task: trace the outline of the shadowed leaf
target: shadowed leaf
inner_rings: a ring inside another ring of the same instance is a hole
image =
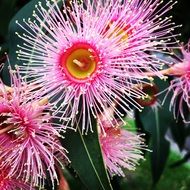
[[[62,140],[62,143],[65,148],[69,151],[68,157],[70,158],[71,162],[71,166],[72,166],[83,183],[86,185],[87,189],[94,190],[110,190],[112,189],[106,170],[104,165],[101,151],[98,138],[98,133],[96,127],[96,123],[94,120],[93,124],[93,128],[94,132],[90,132],[89,131],[87,135],[82,135],[80,128],[78,127],[76,132],[69,130],[64,135],[66,138]]]

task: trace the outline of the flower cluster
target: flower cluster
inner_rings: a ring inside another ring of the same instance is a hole
[[[9,177],[7,176],[8,170],[8,168],[1,170],[0,173],[0,189],[3,190],[14,190],[20,188],[18,189],[26,190],[31,189],[29,190],[34,190],[30,185],[25,183],[21,180],[20,180],[15,176]]]
[[[49,173],[51,180],[58,180],[55,164],[61,164],[60,160],[68,159],[65,154],[66,150],[60,145],[59,140],[60,135],[52,125],[51,117],[48,108],[49,106],[46,98],[40,100],[34,97],[31,92],[30,86],[26,85],[17,72],[10,70],[10,74],[12,83],[12,87],[7,87],[0,81],[0,154],[0,169],[2,172],[6,169],[6,173],[2,173],[2,183],[6,185],[10,183],[12,178],[22,178],[23,182],[30,182],[31,185],[36,186],[43,187],[47,172]],[[60,158],[55,155],[59,154]],[[7,180],[3,180],[4,177]]]
[[[105,121],[103,121],[104,131],[106,132],[100,133],[100,144],[102,148],[102,152],[105,163],[111,176],[115,175],[124,176],[125,176],[123,169],[124,168],[130,170],[134,170],[136,165],[137,165],[139,160],[144,158],[142,150],[146,148],[144,143],[143,140],[140,135],[137,135],[134,133],[121,128],[121,126],[115,127],[110,126],[109,122]]]
[[[174,65],[167,69],[161,72],[163,73],[174,77],[170,82],[170,87],[169,85],[167,96],[169,92],[172,92],[172,96],[170,104],[170,109],[172,110],[173,108],[174,117],[177,119],[180,115],[185,123],[189,123],[190,121],[187,114],[189,113],[190,105],[190,78],[190,41],[185,45],[181,45],[179,46],[180,52],[173,54],[175,55],[174,60]]]
[[[29,83],[42,86],[36,93],[43,96],[47,94],[53,104],[53,108],[54,114],[59,113],[60,119],[68,126],[75,126],[82,119],[82,131],[87,133],[88,129],[92,130],[91,118],[88,116],[92,113],[95,118],[100,114],[104,115],[111,124],[113,119],[107,111],[107,107],[114,109],[116,116],[122,120],[123,115],[115,105],[116,104],[121,107],[129,116],[133,106],[141,111],[142,107],[134,100],[147,96],[140,89],[134,88],[134,84],[143,84],[149,82],[141,79],[144,78],[143,72],[155,72],[164,64],[151,53],[163,51],[163,47],[171,45],[170,39],[173,35],[169,34],[175,27],[171,21],[170,17],[162,18],[163,14],[172,8],[174,3],[170,0],[163,8],[158,9],[161,5],[162,1],[143,0],[121,1],[108,0],[104,2],[100,0],[95,1],[85,0],[82,4],[75,0],[70,3],[69,8],[63,0],[61,11],[57,2],[50,3],[48,0],[45,7],[40,3],[36,6],[36,10],[33,14],[33,19],[29,19],[23,23],[17,22],[24,32],[23,34],[17,34],[24,42],[23,46],[19,46],[18,57],[24,64],[19,68]]]

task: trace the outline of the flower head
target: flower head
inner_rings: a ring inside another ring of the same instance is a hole
[[[12,83],[11,88],[6,86],[0,81],[0,170],[10,166],[10,169],[6,175],[11,178],[16,175],[18,178],[22,175],[22,179],[26,182],[30,181],[31,184],[37,186],[43,186],[47,172],[48,172],[52,181],[55,179],[58,180],[55,167],[55,163],[57,162],[61,164],[55,154],[59,154],[64,158],[66,158],[65,154],[66,150],[59,144],[59,135],[55,128],[51,124],[51,117],[49,112],[47,111],[49,106],[46,99],[39,100],[38,98],[33,97],[30,91],[30,87],[25,84],[19,76],[18,72],[10,70],[10,74]]]
[[[142,151],[141,150],[145,148],[145,145],[142,138],[140,136],[119,127],[110,127],[109,123],[108,123],[104,121],[104,127],[105,133],[101,133],[100,136],[100,143],[105,164],[111,176],[115,175],[124,176],[125,176],[123,169],[124,168],[130,170],[134,170],[140,159],[143,159]]]
[[[0,170],[0,190],[16,190],[14,189],[21,190],[26,190],[31,189],[29,190],[33,190],[35,189],[31,188],[31,185],[25,183],[20,180],[16,177],[15,176],[9,177],[7,175],[8,171],[6,170]]]
[[[167,96],[169,92],[172,92],[172,96],[170,104],[170,109],[173,109],[174,117],[177,118],[181,116],[184,121],[190,123],[189,119],[188,118],[187,120],[185,107],[187,107],[187,109],[190,109],[190,97],[189,99],[190,93],[190,40],[187,45],[181,45],[180,48],[182,55],[182,56],[175,54],[176,59],[174,60],[175,64],[165,71],[167,71],[167,73],[166,74],[174,76],[174,79],[170,81],[170,87],[169,85]]]
[[[113,119],[106,111],[107,106],[113,108],[118,118],[122,119],[123,115],[116,108],[114,102],[118,104],[124,109],[126,113],[130,114],[131,106],[141,109],[142,107],[133,99],[140,98],[145,95],[142,91],[133,88],[134,83],[142,83],[141,79],[143,71],[153,71],[160,67],[159,60],[147,52],[154,51],[161,51],[162,46],[166,46],[170,31],[173,30],[172,25],[168,17],[162,20],[159,18],[173,6],[171,1],[161,9],[157,10],[160,4],[158,0],[154,1],[150,0],[143,1],[135,0],[130,1],[126,0],[122,1],[108,0],[109,1],[95,0],[97,1],[86,0],[80,3],[76,0],[73,0],[68,8],[62,0],[63,5],[61,11],[56,1],[50,2],[46,1],[47,7],[43,7],[40,2],[37,6],[33,14],[35,22],[29,19],[22,24],[18,23],[26,33],[17,35],[24,40],[23,46],[19,46],[18,57],[20,60],[25,61],[25,65],[20,67],[22,72],[30,83],[42,85],[40,89],[37,93],[43,95],[47,94],[54,103],[56,109],[55,113],[61,113],[60,119],[68,118],[72,126],[82,118],[82,130],[87,132],[89,128],[92,130],[90,111],[95,118],[99,114],[103,114],[111,124]]]

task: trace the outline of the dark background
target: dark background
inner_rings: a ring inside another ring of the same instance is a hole
[[[20,8],[30,1],[31,0],[0,0],[0,46],[5,45],[8,39],[8,28],[9,22],[11,19],[16,13]],[[174,6],[173,10],[171,10],[168,14],[173,16],[173,20],[178,26],[178,24],[182,24],[183,26],[176,32],[180,32],[182,35],[179,39],[184,42],[187,42],[190,37],[190,11],[189,0],[179,0],[177,4]],[[166,3],[170,0],[164,0],[165,4]]]

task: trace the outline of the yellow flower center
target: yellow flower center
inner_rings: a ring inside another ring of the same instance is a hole
[[[97,52],[94,47],[89,44],[80,42],[80,43],[75,44],[68,49],[66,51],[62,56],[61,59],[61,66],[63,69],[66,75],[71,79],[73,79],[79,81],[83,81],[91,77],[95,71],[96,71],[99,60],[99,57]]]

